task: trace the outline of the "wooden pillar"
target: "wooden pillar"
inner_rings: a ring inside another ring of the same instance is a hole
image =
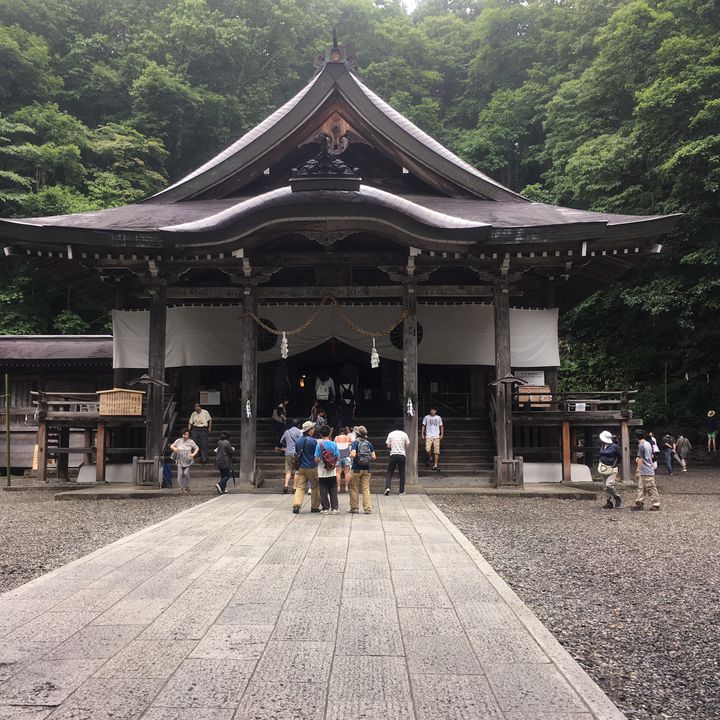
[[[93,433],[92,428],[84,428],[84,447],[90,449],[85,455],[85,463],[89,465],[93,463],[93,454],[92,450],[93,442]]]
[[[254,289],[247,286],[244,291],[243,304],[243,342],[242,365],[242,385],[240,463],[240,470],[239,477],[241,482],[254,483],[256,464],[256,423],[257,401],[257,323],[249,314],[257,314],[257,302]],[[248,417],[248,402],[250,410],[250,417]]]
[[[148,374],[151,379],[164,383],[165,369],[166,325],[166,286],[160,283],[149,289],[151,298],[150,305],[150,323],[148,359]],[[148,388],[146,445],[146,459],[163,456],[163,433],[164,393],[162,385],[150,384]]]
[[[104,483],[106,478],[106,427],[104,421],[99,421],[97,429],[96,448],[96,483]]]
[[[404,286],[403,303],[407,315],[403,322],[403,411],[405,431],[411,440],[410,450],[407,455],[406,464],[406,482],[412,484],[418,483],[418,444],[419,440],[418,429],[418,414],[420,410],[418,398],[417,327],[417,320],[416,315],[417,305],[416,286],[414,282],[406,282]],[[409,416],[407,412],[407,398],[412,398],[414,409],[413,415]]]
[[[47,420],[41,419],[39,423],[37,439],[38,448],[37,461],[37,477],[40,482],[46,482],[47,478],[47,456],[48,434]]]
[[[567,483],[571,482],[571,439],[570,422],[566,420],[562,424],[562,433],[561,437],[562,449],[561,458],[562,456],[562,482]]]
[[[511,470],[509,465],[506,461],[513,459],[512,402],[512,389],[510,385],[499,382],[496,386],[496,443],[497,447],[496,470],[496,478],[498,485],[510,484],[511,480]],[[502,282],[495,285],[493,294],[494,322],[495,364],[496,381],[500,380],[511,372],[510,324],[509,317],[509,287],[507,283]]]
[[[67,482],[69,478],[69,452],[58,452],[57,461],[57,475],[58,479]],[[59,448],[69,448],[70,442],[70,427],[61,427],[58,434],[59,438]]]
[[[628,421],[624,418],[621,422],[621,440],[622,462],[622,478],[623,482],[630,482],[631,478],[631,466],[630,443],[630,437]]]

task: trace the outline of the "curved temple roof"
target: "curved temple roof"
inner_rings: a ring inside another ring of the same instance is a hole
[[[266,238],[334,230],[347,234],[367,233],[428,252],[453,253],[457,264],[487,273],[496,272],[504,257],[520,272],[538,273],[541,264],[546,277],[562,277],[580,290],[566,293],[572,303],[619,276],[644,254],[660,251],[659,239],[674,228],[676,216],[634,216],[592,212],[531,202],[468,164],[423,132],[364,85],[344,61],[327,60],[314,78],[287,103],[215,157],[164,190],[142,202],[106,210],[44,218],[0,219],[0,233],[6,254],[30,255],[38,266],[87,291],[108,292],[95,288],[97,276],[87,272],[88,266],[105,270],[112,263],[172,262],[201,257],[209,263],[228,261],[228,251],[262,251]],[[295,164],[309,160],[315,140],[341,124],[351,133],[344,136],[351,151],[340,160],[375,168],[376,173],[349,190],[331,184],[310,190],[290,186],[289,169]],[[392,168],[392,183],[386,183],[385,168]],[[377,184],[395,188],[391,193]]]
[[[419,162],[433,172],[447,179],[472,196],[491,199],[528,202],[525,198],[494,180],[458,157],[408,120],[363,84],[356,75],[340,63],[328,63],[301,91],[269,117],[215,157],[165,190],[153,196],[151,200],[182,200],[191,198],[225,180],[228,176],[246,171],[250,165],[269,153],[280,142],[321,112],[323,105],[333,94],[337,94],[347,110],[351,110],[369,126],[368,133],[388,140],[408,166]]]

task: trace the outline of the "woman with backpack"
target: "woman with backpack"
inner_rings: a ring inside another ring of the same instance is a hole
[[[370,461],[376,459],[375,449],[367,436],[367,429],[363,426],[355,427],[356,439],[351,445],[352,473],[350,484],[350,513],[359,513],[359,488],[362,492],[364,509],[366,514],[372,513],[370,486],[371,482]]]
[[[338,501],[336,469],[340,456],[337,444],[330,439],[332,429],[325,424],[320,430],[320,439],[317,443],[315,450],[315,461],[318,467],[318,478],[321,503],[321,513],[326,514],[330,512],[334,514],[338,514]]]

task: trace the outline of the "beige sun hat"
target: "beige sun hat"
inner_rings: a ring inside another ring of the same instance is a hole
[[[613,442],[613,438],[612,434],[608,431],[604,431],[599,434],[600,441],[606,444],[612,444]]]
[[[303,423],[302,428],[301,428],[303,433],[308,432],[311,428],[315,427],[315,423],[311,421],[307,421]]]
[[[709,410],[707,414],[708,417],[714,417],[716,413],[715,410]]]
[[[364,437],[367,437],[367,431],[366,427],[361,425],[362,426],[357,426],[355,429],[357,435],[360,435]]]

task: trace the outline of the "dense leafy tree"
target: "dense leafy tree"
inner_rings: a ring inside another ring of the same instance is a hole
[[[332,28],[357,52],[362,80],[423,128],[504,183],[538,201],[620,213],[683,213],[681,225],[660,254],[565,316],[561,381],[565,387],[638,386],[642,411],[651,419],[698,415],[720,381],[720,225],[720,14],[716,0],[423,0],[408,15],[400,0],[9,0],[0,0],[0,211],[6,215],[36,215],[79,211],[139,200],[204,161],[288,99],[310,77],[312,56],[327,44]],[[31,270],[7,259],[0,268],[1,332],[81,332],[100,313],[39,283]]]

